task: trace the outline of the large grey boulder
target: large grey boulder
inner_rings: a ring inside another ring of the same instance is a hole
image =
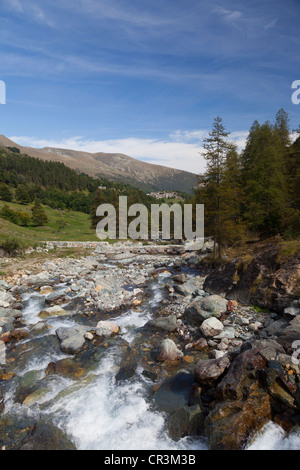
[[[90,328],[85,327],[81,325],[69,328],[62,327],[57,329],[56,332],[57,336],[60,341],[60,348],[64,353],[69,354],[75,354],[81,351],[81,350],[84,345],[86,340],[84,335],[88,332]]]
[[[146,328],[155,329],[160,329],[171,332],[175,331],[177,327],[177,319],[176,315],[170,315],[172,316],[165,317],[161,317],[153,319],[147,322],[145,326]]]
[[[182,319],[188,323],[201,325],[204,320],[213,317],[220,318],[223,312],[225,312],[227,308],[227,300],[217,295],[213,295],[194,301],[186,310]]]

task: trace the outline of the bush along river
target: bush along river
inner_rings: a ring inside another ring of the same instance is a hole
[[[300,322],[297,315],[285,316],[245,305],[205,290],[205,276],[198,263],[199,259],[192,253],[185,256],[130,254],[110,257],[96,250],[93,255],[80,259],[56,259],[33,271],[22,271],[0,283],[0,346],[1,350],[0,389],[0,445],[3,450],[77,449],[96,450],[144,450],[266,449],[291,449],[300,447],[300,390],[299,386],[300,368],[293,362],[291,344],[300,332]]]

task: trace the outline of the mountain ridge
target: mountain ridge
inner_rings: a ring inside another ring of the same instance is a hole
[[[102,152],[92,153],[69,149],[46,147],[41,149],[19,145],[3,135],[0,135],[0,146],[7,147],[15,147],[19,149],[21,153],[44,160],[53,161],[58,161],[79,172],[85,173],[93,177],[100,177],[112,180],[117,182],[128,183],[137,187],[145,191],[158,191],[162,190],[175,191],[192,192],[192,188],[197,184],[197,175],[186,171],[167,167],[142,161],[121,153],[106,153]]]

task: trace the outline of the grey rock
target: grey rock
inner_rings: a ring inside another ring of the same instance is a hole
[[[194,375],[184,370],[180,370],[176,375],[176,376],[170,379],[163,384],[161,386],[158,390],[155,395],[155,403],[158,409],[168,413],[172,413],[176,410],[181,408],[189,404],[189,393],[192,386],[194,382]]]
[[[220,318],[223,312],[226,311],[227,305],[227,300],[217,295],[211,295],[195,301],[186,309],[183,319],[188,323],[195,324],[200,324],[208,318],[213,317]]]
[[[230,359],[226,356],[217,359],[203,360],[199,361],[195,368],[194,373],[196,381],[200,384],[209,385],[213,384],[219,377],[223,374],[230,363]]]
[[[192,406],[185,406],[176,411],[172,413],[167,422],[167,428],[170,436],[173,440],[177,441],[182,438],[186,436],[198,436],[203,431],[204,419],[203,414],[199,405]]]
[[[214,337],[222,332],[224,328],[223,324],[216,318],[212,317],[207,319],[201,324],[200,329],[202,333],[205,337]]]
[[[156,329],[160,329],[171,332],[175,331],[177,327],[177,319],[176,315],[171,315],[173,316],[155,318],[147,322],[145,326],[147,328]]]

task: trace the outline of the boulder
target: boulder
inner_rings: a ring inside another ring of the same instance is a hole
[[[178,274],[173,277],[174,281],[178,282],[178,283],[182,284],[186,282],[188,278],[187,277],[184,273],[179,273],[181,274]]]
[[[75,354],[81,351],[85,343],[85,335],[90,328],[82,326],[78,325],[79,326],[68,328],[62,327],[57,329],[56,332],[57,336],[60,341],[60,347],[61,351],[67,354]]]
[[[208,439],[209,450],[241,450],[246,444],[249,437],[260,430],[264,425],[272,419],[272,412],[269,394],[261,389],[256,381],[249,390],[247,399],[242,399],[238,401],[228,401],[217,404],[208,416],[205,422],[206,435]]]
[[[35,427],[32,435],[22,446],[19,450],[76,450],[76,446],[63,431],[55,426],[50,422],[43,420],[37,423]]]
[[[227,307],[227,300],[217,295],[212,295],[206,297],[199,300],[195,300],[186,310],[182,319],[188,323],[199,325],[205,320],[212,317],[220,318],[223,312],[225,312]]]
[[[175,331],[177,328],[177,319],[176,315],[172,315],[167,317],[162,317],[156,318],[151,320],[146,323],[145,328],[158,329],[159,329],[171,332]]]
[[[119,333],[120,329],[120,328],[116,323],[108,321],[99,321],[96,328],[99,329],[109,330],[112,334],[116,334]]]
[[[59,306],[52,306],[54,307],[50,307],[40,312],[38,315],[40,318],[45,319],[54,316],[61,316],[72,315],[72,312],[66,310]]]
[[[283,330],[279,335],[277,339],[278,343],[280,343],[284,348],[288,354],[292,354],[295,350],[293,347],[293,343],[300,340],[300,316],[292,320],[287,327],[283,329]]]
[[[197,383],[205,385],[211,385],[215,383],[223,374],[227,368],[230,363],[230,359],[226,356],[216,359],[200,360],[197,364],[194,370],[195,379]]]
[[[60,347],[62,351],[63,352],[67,354],[75,354],[81,351],[85,343],[85,338],[82,336],[73,336],[67,338],[61,342]]]
[[[194,376],[185,370],[181,370],[173,377],[161,385],[157,391],[155,395],[155,403],[158,409],[168,413],[172,413],[178,409],[188,405],[190,400],[189,397],[191,388],[194,382]]]
[[[208,337],[212,337],[218,335],[223,331],[224,327],[222,323],[216,318],[212,317],[207,319],[201,324],[200,329],[203,334],[206,338]]]
[[[158,346],[156,359],[160,362],[170,361],[174,361],[179,359],[183,357],[183,353],[179,350],[174,342],[170,339],[165,339]]]
[[[172,413],[167,421],[167,428],[170,436],[173,440],[177,441],[182,438],[186,436],[199,436],[203,430],[204,426],[204,417],[202,413],[201,409],[199,405],[192,406],[185,406],[179,409]]]

